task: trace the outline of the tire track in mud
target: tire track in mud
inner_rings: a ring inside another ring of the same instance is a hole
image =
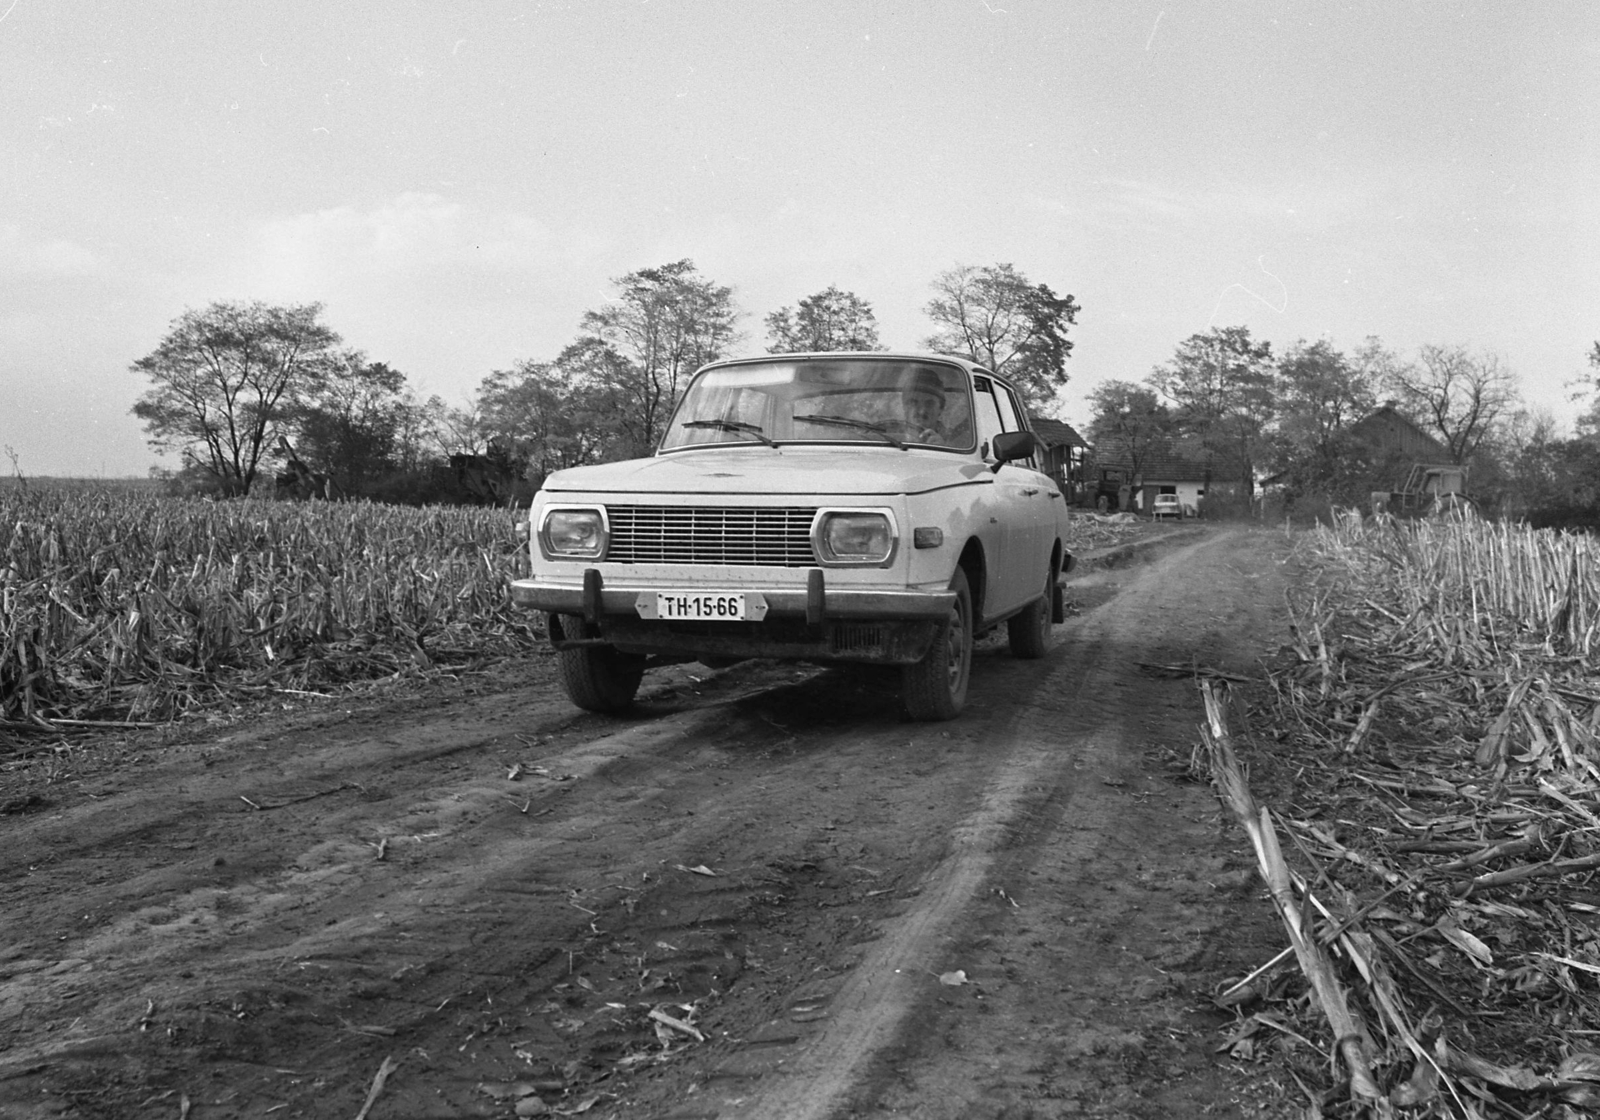
[[[922,1063],[925,1082],[910,1098],[869,1082],[900,1082],[899,1072],[882,1072],[887,1064],[910,1065],[922,1041],[938,1036],[939,976],[962,964],[954,945],[979,939],[973,932],[995,913],[982,905],[987,895],[1015,902],[997,882],[1022,883],[1043,854],[1057,871],[1076,868],[1087,886],[1094,872],[1128,860],[1107,858],[1107,848],[1120,842],[1125,806],[1101,788],[1102,781],[1120,784],[1142,752],[1137,740],[1149,731],[1148,721],[1131,719],[1127,693],[1139,660],[1154,659],[1176,623],[1189,623],[1193,663],[1217,664],[1217,657],[1254,658],[1256,649],[1227,649],[1223,634],[1207,633],[1184,603],[1194,584],[1176,575],[1194,569],[1198,557],[1230,552],[1238,545],[1228,536],[1203,539],[1169,552],[1140,572],[1114,600],[1066,629],[1046,677],[1029,680],[1006,697],[1008,711],[990,724],[992,739],[1013,745],[994,771],[976,809],[955,827],[949,852],[928,874],[924,889],[909,912],[887,924],[874,947],[831,994],[807,995],[804,1010],[825,1025],[783,1051],[738,1055],[723,1066],[736,1079],[733,1091],[661,1114],[674,1120],[820,1120],[839,1115],[869,1115],[874,1104],[894,1099],[893,1115],[969,1117],[1008,1114],[1002,1093],[974,1089],[969,1068],[937,1042]],[[1057,926],[1052,953],[1064,961],[1099,959],[1113,974],[1126,964],[1105,962],[1098,931]],[[1001,1050],[1014,1040],[996,1039]]]
[[[1226,823],[1208,786],[1187,779],[1185,764],[1203,718],[1194,682],[1181,673],[1146,673],[1145,665],[1200,666],[1250,676],[1282,637],[1283,535],[1239,528],[1159,560],[1080,629],[1096,646],[1072,656],[1096,669],[1080,695],[1089,708],[1114,714],[1074,746],[1073,772],[1018,829],[1015,843],[998,854],[991,874],[1019,906],[974,906],[953,934],[976,982],[973,993],[932,994],[916,1011],[927,1030],[885,1051],[850,1101],[851,1115],[862,1118],[909,1114],[928,1120],[983,1120],[1005,1116],[1250,1116],[1252,1093],[1213,1054],[1217,1029],[1227,1018],[1208,999],[1219,979],[1248,971],[1281,947],[1281,934],[1258,895],[1251,853]],[[1069,697],[1051,707],[1068,714],[1083,705]]]
[[[87,864],[144,855],[129,842],[205,850],[166,866],[114,878],[61,899],[53,891],[27,898],[25,878],[7,890],[7,941],[18,946],[60,927],[62,910],[94,926],[57,935],[50,957],[5,952],[0,974],[0,1038],[19,1029],[31,1009],[48,1008],[72,1025],[35,1046],[6,1047],[0,1070],[114,1048],[132,1022],[197,1033],[206,1045],[237,1053],[276,1051],[293,1060],[293,1040],[274,1043],[237,1024],[262,1007],[299,1005],[302,1026],[326,1000],[304,989],[356,990],[368,1001],[405,982],[399,1005],[431,1006],[505,976],[508,966],[497,930],[525,923],[531,908],[546,929],[532,959],[554,957],[586,929],[582,911],[567,904],[564,867],[576,833],[594,826],[560,804],[619,760],[644,758],[704,734],[717,715],[693,711],[630,727],[565,753],[514,750],[531,768],[549,762],[553,778],[518,808],[508,800],[534,783],[508,784],[498,762],[477,767],[491,774],[439,787],[418,781],[419,798],[396,797],[392,810],[378,815],[362,800],[302,802],[269,818],[271,826],[229,793],[240,781],[216,774],[177,805],[162,797],[106,814],[93,805],[83,820],[32,822],[17,851],[75,874]],[[466,738],[386,757],[396,785],[405,783],[407,767],[485,750],[484,727],[451,723],[441,734]],[[276,793],[292,801],[307,784],[348,781],[373,765],[373,749],[388,745],[384,737],[351,747],[361,758],[328,767],[315,779],[277,783]],[[404,891],[420,899],[399,937],[386,911],[391,896]],[[672,760],[632,762],[636,778],[648,781],[672,767]],[[214,1005],[233,1011],[234,1024],[219,1032]],[[479,928],[464,950],[460,930],[464,921]],[[272,803],[259,781],[248,786],[263,805]],[[99,821],[111,813],[139,818],[133,824]],[[77,998],[93,972],[94,1000]],[[312,982],[286,982],[283,969]],[[376,845],[392,840],[382,863]],[[401,1006],[401,1026],[416,1025]]]
[[[32,1083],[3,1084],[9,1075],[47,1065],[103,1085],[109,1066],[136,1067],[141,1085],[174,1078],[199,1065],[231,1068],[239,1114],[296,1097],[259,1066],[318,1067],[307,1055],[344,1036],[346,1063],[404,1036],[417,1052],[457,1049],[494,1033],[493,1005],[550,1008],[549,991],[597,936],[601,911],[632,917],[625,881],[661,883],[662,852],[694,853],[717,847],[728,824],[711,816],[687,824],[673,817],[680,803],[691,819],[707,797],[706,771],[723,766],[732,743],[748,769],[773,745],[795,740],[761,711],[739,714],[736,699],[728,706],[656,716],[559,751],[518,750],[517,757],[571,781],[547,784],[545,795],[510,807],[501,766],[410,799],[397,796],[384,814],[360,799],[298,803],[267,818],[231,805],[225,819],[188,834],[230,856],[216,871],[184,867],[144,872],[58,903],[74,911],[89,904],[114,915],[35,958],[11,954],[0,968],[0,997],[14,1013],[0,1018],[0,1101]],[[672,902],[678,911],[647,930],[670,949],[639,954],[660,972],[692,973],[728,952],[704,934],[736,923],[772,884],[774,877],[759,865]],[[240,784],[236,776],[216,775],[199,796],[174,809],[157,797],[141,800],[137,823],[63,845],[62,863],[73,864],[206,812]],[[477,1079],[527,1072],[510,1045],[464,1074],[435,1069],[432,1087],[467,1108]],[[447,719],[437,742],[412,749],[412,761],[486,753],[484,727]],[[318,1116],[342,1098],[359,1102],[359,1080],[316,1077]],[[12,925],[45,925],[52,900],[35,898],[31,914],[12,906]],[[242,857],[238,829],[266,819],[277,827],[248,841],[256,855]],[[35,845],[72,834],[70,822],[35,827]],[[319,770],[311,786],[359,773],[347,762]],[[335,744],[365,759],[387,736]],[[371,844],[378,832],[396,840],[387,861],[376,862]],[[275,792],[292,801],[309,780],[293,776]],[[736,833],[763,816],[758,804],[735,816]],[[36,1044],[12,1045],[51,1016]],[[759,704],[785,704],[781,689],[761,692]],[[570,1049],[569,1040],[546,1032],[548,1047]],[[788,826],[812,832],[806,812]]]

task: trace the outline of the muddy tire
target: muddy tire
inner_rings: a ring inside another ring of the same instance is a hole
[[[1054,645],[1053,616],[1054,596],[1056,592],[1054,566],[1048,565],[1042,596],[1016,615],[1007,620],[1008,643],[1011,654],[1020,659],[1038,659],[1044,657]]]
[[[563,688],[571,701],[578,707],[591,712],[610,714],[625,711],[630,707],[641,683],[645,658],[623,653],[610,646],[586,646],[558,650],[558,671]]]
[[[903,703],[909,716],[915,721],[942,721],[954,718],[964,707],[970,676],[973,635],[972,600],[965,573],[958,567],[949,588],[956,593],[956,602],[923,659],[902,669]]]

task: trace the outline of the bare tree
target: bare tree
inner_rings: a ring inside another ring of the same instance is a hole
[[[1497,425],[1513,411],[1519,402],[1516,378],[1495,354],[1474,355],[1461,346],[1423,345],[1416,363],[1395,363],[1385,370],[1385,387],[1396,398],[1401,409],[1427,426],[1444,443],[1453,463],[1465,464],[1495,431]]]
[[[187,311],[175,321],[155,351],[133,364],[133,371],[145,375],[152,384],[131,410],[143,421],[152,447],[180,452],[188,463],[213,478],[226,495],[247,495],[255,479],[270,437],[301,397],[329,374],[340,337],[320,322],[321,304],[279,307],[256,303],[216,302],[203,311]]]
[[[980,268],[962,265],[939,275],[933,282],[935,297],[924,309],[939,329],[925,343],[937,352],[962,356],[1012,379],[1032,404],[1047,401],[1067,380],[1065,364],[1073,345],[1065,336],[1079,309],[1072,296],[1059,297],[1045,284],[1034,285],[1009,263]]]
[[[476,399],[459,408],[448,405],[442,398],[435,395],[429,398],[427,406],[432,421],[426,435],[433,445],[432,450],[444,459],[454,454],[480,454],[487,450],[488,442],[492,436],[480,402]]]
[[[643,269],[615,279],[618,296],[604,309],[586,312],[582,320],[583,337],[569,349],[572,358],[583,357],[584,376],[595,379],[612,393],[631,436],[627,454],[647,454],[654,447],[671,410],[691,374],[701,365],[720,357],[736,339],[735,325],[738,315],[732,303],[732,290],[701,278],[692,262],[686,259],[655,268]]]

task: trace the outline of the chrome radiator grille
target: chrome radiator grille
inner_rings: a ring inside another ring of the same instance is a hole
[[[607,506],[611,537],[606,559],[614,562],[713,565],[808,567],[816,563],[809,536],[816,508],[633,506]]]

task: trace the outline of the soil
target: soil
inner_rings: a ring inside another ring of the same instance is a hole
[[[913,724],[900,714],[895,673],[753,661],[716,672],[694,664],[652,673],[631,719],[597,718],[568,705],[547,655],[452,680],[292,703],[183,733],[146,731],[9,763],[0,779],[0,1117],[360,1117],[879,1118],[1286,1116],[1298,1109],[1260,1067],[1235,1066],[1219,1042],[1231,1018],[1209,996],[1282,948],[1245,842],[1189,768],[1202,712],[1193,666],[1248,676],[1283,634],[1284,535],[1251,528],[1174,529],[1144,548],[1088,557],[1068,589],[1074,611],[1043,661],[1012,659],[1001,628],[978,645],[967,711],[949,724]]]

